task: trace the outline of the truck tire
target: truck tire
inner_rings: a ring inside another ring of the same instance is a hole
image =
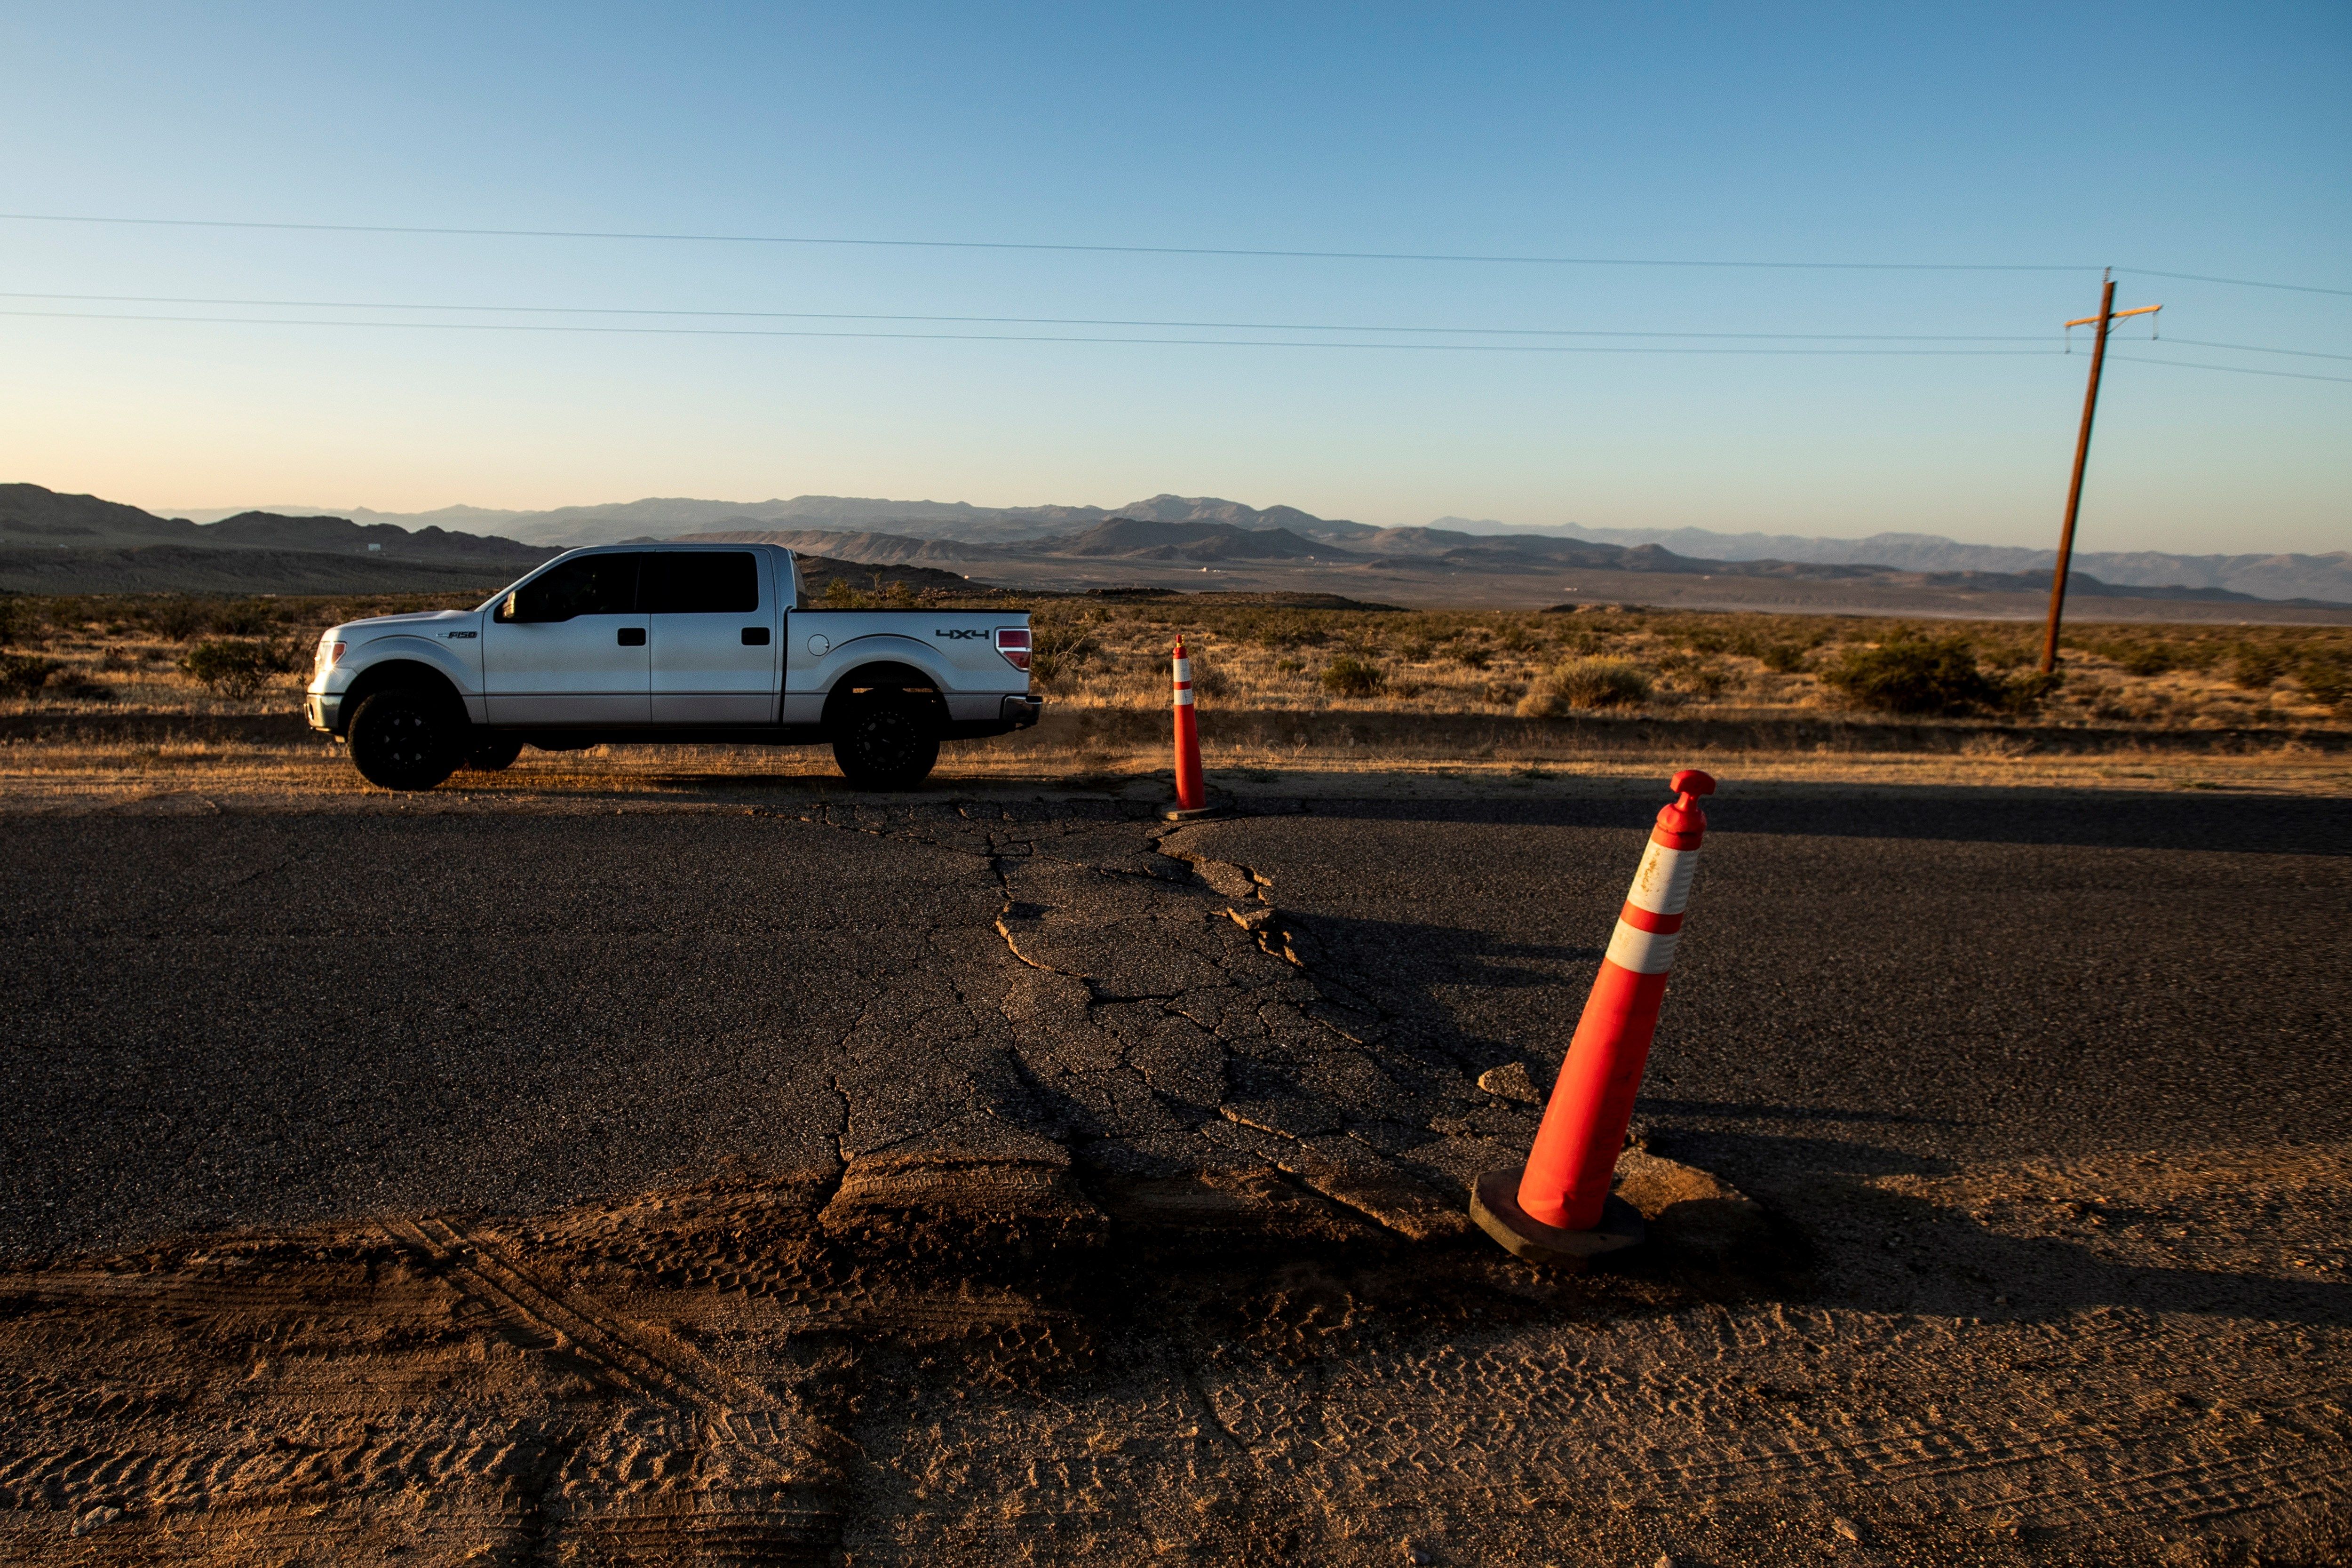
[[[876,698],[860,701],[834,727],[833,751],[841,773],[855,786],[866,789],[906,789],[919,784],[935,766],[939,747],[938,724],[929,707],[915,700]]]
[[[364,778],[382,788],[403,791],[430,790],[447,778],[464,755],[464,720],[433,694],[412,687],[395,687],[372,693],[357,706],[347,731],[352,761]]]
[[[478,742],[467,751],[462,766],[468,770],[492,773],[503,771],[515,763],[525,743],[518,738],[492,736]]]

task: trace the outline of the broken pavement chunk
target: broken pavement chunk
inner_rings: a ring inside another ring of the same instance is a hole
[[[1527,1104],[1541,1104],[1542,1097],[1527,1065],[1519,1061],[1514,1061],[1487,1070],[1476,1079],[1478,1088],[1501,1099]]]

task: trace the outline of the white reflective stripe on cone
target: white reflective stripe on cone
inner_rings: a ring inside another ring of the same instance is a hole
[[[1685,911],[1699,851],[1670,848],[1653,842],[1647,847],[1626,900],[1649,913],[1677,914]]]
[[[1189,683],[1192,678],[1190,658],[1179,658],[1174,661],[1174,680],[1180,683]]]
[[[1178,706],[1194,705],[1193,694],[1188,688],[1179,688],[1174,694],[1174,703]]]
[[[1620,920],[1605,955],[1606,960],[1637,974],[1655,974],[1669,972],[1681,932],[1645,932]]]

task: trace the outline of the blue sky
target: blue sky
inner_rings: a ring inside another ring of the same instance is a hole
[[[375,234],[0,221],[0,289],[9,292],[0,314],[0,475],[163,508],[259,503],[541,507],[666,494],[756,498],[807,492],[1108,505],[1168,489],[1401,524],[1450,513],[1529,524],[1678,525],[1856,535],[1890,528],[2037,545],[2054,535],[2086,360],[2053,355],[2059,322],[2094,309],[2102,265],[2352,289],[2352,12],[2342,5],[1967,7],[299,6],[12,6],[0,19],[13,90],[0,100],[0,211],[289,223],[1739,261],[1970,262],[2063,269],[1950,272],[1575,266]],[[2352,546],[2352,384],[2155,365],[2156,358],[2347,378],[2352,362],[2189,346],[2189,341],[2352,355],[2352,298],[2122,274],[2119,304],[2162,301],[2164,342],[2116,337],[2084,522],[2086,549],[2323,550]],[[566,308],[1664,333],[1945,333],[1961,341],[1580,338],[551,313]],[[975,334],[974,341],[505,330],[524,325]],[[1520,352],[1529,345],[1969,350],[1928,355]],[[980,335],[1253,340],[1255,345],[977,341]],[[1507,352],[1297,344],[1518,344]]]

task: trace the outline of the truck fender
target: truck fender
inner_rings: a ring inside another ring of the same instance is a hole
[[[394,637],[368,645],[369,658],[341,694],[341,712],[348,717],[368,695],[392,686],[411,686],[437,690],[475,722],[481,719],[479,694],[466,691],[470,672],[463,669],[435,643],[422,637]]]
[[[932,665],[933,652],[919,641],[887,633],[852,639],[833,651],[835,658],[847,654],[846,667],[825,682],[822,722],[831,725],[854,689],[872,687],[929,688],[942,721],[948,716],[943,697],[950,685]]]

